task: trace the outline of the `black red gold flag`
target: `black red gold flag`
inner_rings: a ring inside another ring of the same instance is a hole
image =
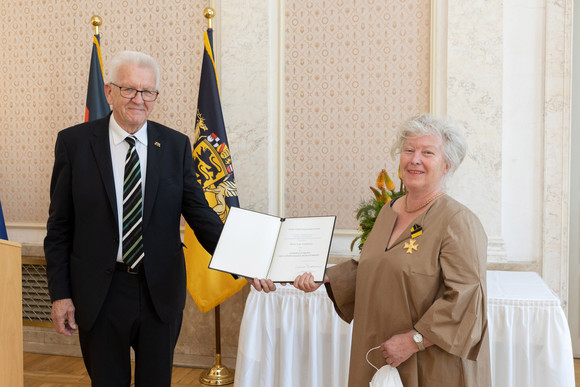
[[[94,35],[89,74],[85,113],[84,122],[90,121],[104,117],[110,113],[110,107],[106,99],[104,89],[103,70],[100,46],[100,39],[99,35]]]

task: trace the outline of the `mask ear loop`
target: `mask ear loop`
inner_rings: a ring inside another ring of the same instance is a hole
[[[366,359],[367,363],[377,370],[378,371],[379,369],[373,364],[369,361],[368,356],[371,351],[375,350],[380,348],[380,346],[376,346],[376,347],[369,349],[366,354]]]

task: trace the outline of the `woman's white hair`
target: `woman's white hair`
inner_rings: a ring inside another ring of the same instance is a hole
[[[132,51],[123,51],[116,54],[110,62],[109,66],[110,74],[109,72],[108,82],[117,82],[119,70],[123,65],[132,64],[144,68],[150,69],[154,71],[156,79],[155,89],[158,90],[160,75],[159,66],[154,58],[144,53]]]
[[[431,135],[439,137],[442,141],[442,146],[445,160],[450,166],[449,175],[451,175],[459,166],[464,159],[467,152],[467,144],[466,140],[458,126],[452,119],[446,118],[436,118],[429,114],[425,113],[409,119],[399,126],[397,137],[396,141],[391,151],[393,157],[401,153],[405,141],[409,138]]]

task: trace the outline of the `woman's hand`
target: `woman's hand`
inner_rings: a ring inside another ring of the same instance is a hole
[[[268,293],[276,290],[276,287],[272,280],[261,279],[255,278],[247,278],[246,276],[246,280],[253,286],[256,291],[264,291],[264,293]]]
[[[380,345],[380,349],[387,363],[393,367],[397,367],[418,351],[418,347],[413,338],[413,331],[411,331],[406,333],[395,335]]]
[[[314,276],[310,273],[304,273],[304,274],[297,276],[293,283],[294,287],[305,292],[312,292],[318,289],[322,284],[322,283],[318,283],[314,282]],[[325,275],[323,283],[327,283],[330,281],[327,275]]]

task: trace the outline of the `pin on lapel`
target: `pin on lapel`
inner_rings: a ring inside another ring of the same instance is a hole
[[[416,238],[421,235],[422,235],[422,229],[421,225],[417,224],[415,224],[411,229],[411,238]]]
[[[422,229],[421,225],[417,224],[415,224],[411,229],[411,237],[410,241],[405,243],[404,247],[407,251],[405,252],[408,254],[413,254],[413,251],[418,251],[419,246],[416,240],[418,236],[422,235]]]
[[[161,144],[160,143],[156,141],[154,144],[155,146],[160,147],[161,147]]]

